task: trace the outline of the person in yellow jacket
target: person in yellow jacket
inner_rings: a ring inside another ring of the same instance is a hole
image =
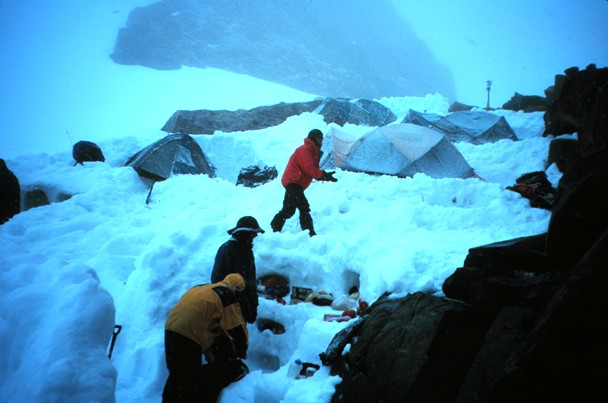
[[[232,273],[218,283],[195,286],[185,293],[171,311],[165,325],[165,357],[169,375],[163,391],[163,402],[215,402],[222,389],[230,383],[243,377],[248,371],[246,365],[237,357],[233,339],[230,334],[239,328],[247,341],[246,326],[237,302],[237,293],[244,290],[245,282],[241,275]],[[201,363],[204,354],[206,365]]]

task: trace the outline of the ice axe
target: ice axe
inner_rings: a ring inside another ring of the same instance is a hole
[[[108,358],[111,359],[112,354],[114,347],[116,339],[122,328],[122,326],[120,325],[115,325],[113,331],[110,347],[108,355]]]

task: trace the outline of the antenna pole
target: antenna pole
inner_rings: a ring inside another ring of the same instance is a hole
[[[66,134],[71,145],[73,148],[73,142],[70,135],[69,130],[66,129],[65,134]]]
[[[487,103],[486,110],[489,111],[490,109],[490,94],[492,82],[493,81],[489,80],[487,82],[487,93],[488,91],[487,99]]]

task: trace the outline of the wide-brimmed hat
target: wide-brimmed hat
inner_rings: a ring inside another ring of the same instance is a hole
[[[250,216],[244,216],[237,221],[236,227],[231,229],[226,232],[231,235],[240,231],[245,231],[259,233],[264,233],[265,231],[261,229],[257,221],[254,217]]]

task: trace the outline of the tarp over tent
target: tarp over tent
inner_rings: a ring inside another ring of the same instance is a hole
[[[516,141],[517,137],[505,118],[491,113],[480,111],[459,111],[443,116],[435,114],[421,113],[411,109],[401,123],[410,123],[429,128],[437,131],[443,134],[452,142],[468,142],[474,144],[481,144],[490,143],[505,139]]]
[[[156,181],[162,181],[174,174],[205,174],[211,177],[215,177],[215,169],[210,163],[200,147],[193,138],[188,135],[180,134],[171,134],[146,147],[135,154],[127,161],[126,165],[132,167],[137,171],[139,175]]]
[[[434,178],[469,178],[477,176],[462,155],[446,137],[436,131],[420,126],[412,124],[395,124],[374,129],[360,137],[336,128],[332,127],[328,134],[332,141],[323,149],[325,155],[320,165],[324,169],[328,169],[338,167],[345,170],[370,173],[393,175],[401,177],[410,177],[418,173],[423,173]]]
[[[374,127],[385,126],[397,120],[397,116],[388,108],[380,103],[369,99],[360,99],[354,100],[327,98],[316,108],[315,113],[323,115],[325,123],[334,123],[342,127],[347,123]]]

